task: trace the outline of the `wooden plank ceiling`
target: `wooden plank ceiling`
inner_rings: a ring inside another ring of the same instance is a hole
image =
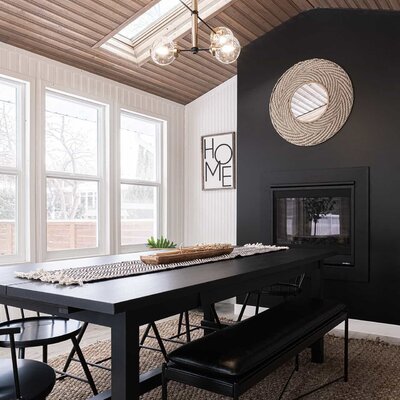
[[[207,54],[196,55],[182,54],[171,66],[161,67],[150,61],[140,67],[128,60],[93,46],[105,36],[149,4],[153,0],[0,0],[0,41],[19,47],[163,97],[185,105],[236,74],[236,65],[222,65]],[[234,0],[229,6],[208,21],[213,26],[226,26],[231,28],[243,46],[287,20],[303,11],[315,8],[351,8],[400,10],[400,0]],[[201,47],[208,47],[208,30],[201,28]],[[190,33],[177,41],[182,46],[190,47]]]

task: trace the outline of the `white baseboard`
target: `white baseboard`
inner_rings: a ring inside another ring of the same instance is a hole
[[[349,337],[351,338],[377,340],[378,339],[393,344],[400,345],[400,325],[386,324],[354,319],[349,319]],[[343,336],[344,328],[344,322],[330,332],[338,336]],[[244,315],[246,318],[255,314],[255,306],[247,305]],[[235,304],[234,311],[235,315],[239,315],[242,305],[240,304]],[[260,307],[260,311],[266,310],[266,308]]]

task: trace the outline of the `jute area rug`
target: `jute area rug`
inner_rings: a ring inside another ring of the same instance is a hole
[[[341,399],[352,400],[400,400],[400,346],[391,345],[383,342],[366,340],[352,339],[349,346],[350,352],[350,376],[348,384],[340,381],[306,397],[310,400],[337,400]],[[343,367],[343,339],[328,335],[325,348],[326,360],[322,365],[310,363],[310,351],[304,351],[300,358],[300,371],[295,374],[283,399],[289,400],[322,384],[342,375]],[[277,399],[293,367],[293,362],[288,362],[242,396],[243,400],[262,400]],[[48,400],[81,400],[89,398],[91,394],[89,386],[76,380],[68,378],[58,382]],[[187,400],[191,399],[206,400],[226,400],[226,397],[190,387],[170,382],[169,387],[169,400]],[[84,352],[88,361],[94,362],[110,355],[110,341],[103,341],[84,348]],[[159,365],[163,362],[162,353],[141,349],[141,370],[146,371]],[[96,368],[91,368],[98,390],[102,391],[110,388],[111,380],[110,372]],[[162,336],[167,337],[176,333],[177,327],[176,319],[157,324]],[[142,400],[161,400],[161,392],[159,388],[143,395]],[[82,369],[78,363],[73,363],[69,371],[82,376]],[[66,356],[61,356],[51,361],[53,366],[62,367]],[[199,323],[200,315],[193,314],[191,323]],[[156,342],[148,338],[147,345],[156,346]],[[172,350],[175,345],[166,344],[168,351]],[[192,336],[198,336],[202,332],[196,331]],[[110,362],[103,365],[110,366]]]

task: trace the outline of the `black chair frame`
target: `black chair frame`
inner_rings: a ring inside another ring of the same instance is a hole
[[[21,398],[21,393],[19,380],[19,376],[17,362],[16,349],[14,335],[20,333],[20,328],[0,328],[0,334],[5,335],[9,335],[10,339],[11,358],[12,362],[13,374],[14,378],[15,392],[17,399],[18,400],[22,399]]]
[[[278,296],[283,297],[284,301],[286,301],[288,297],[297,295],[301,293],[301,287],[305,277],[305,274],[301,274],[296,278],[294,283],[288,282],[279,282],[268,287],[264,289],[254,291],[246,293],[244,301],[238,317],[237,322],[243,321],[242,320],[245,310],[252,295],[256,295],[256,305],[255,316],[259,313],[260,304],[262,295],[267,295]]]
[[[23,342],[20,343],[13,338],[15,348],[18,349],[18,358],[23,359],[25,358],[25,352],[27,347],[42,347],[42,361],[47,364],[48,362],[48,346],[54,344],[62,342],[70,339],[73,347],[62,370],[54,369],[54,370],[58,375],[57,380],[61,380],[65,378],[70,378],[89,384],[94,395],[98,394],[96,386],[88,366],[93,364],[87,362],[80,347],[80,342],[87,328],[88,323],[83,323],[81,328],[77,336],[73,335],[68,335],[54,339],[50,338],[46,340],[30,341],[29,345]],[[20,309],[21,319],[14,319],[10,318],[10,314],[8,306],[4,305],[7,323],[32,322],[40,322],[41,319],[50,319],[60,321],[67,321],[67,319],[53,316],[41,316],[39,312],[36,313],[36,317],[26,317],[24,309]],[[83,369],[86,379],[68,372],[68,369],[72,360],[79,362]],[[1,347],[9,347],[6,342],[3,342]],[[77,359],[72,358],[76,354],[79,358]],[[11,335],[10,337],[10,345],[11,343]]]
[[[163,342],[168,342],[178,344],[183,344],[188,343],[192,340],[191,335],[192,332],[202,329],[207,331],[214,330],[218,330],[223,328],[215,308],[213,303],[210,307],[211,312],[215,321],[216,327],[213,329],[209,327],[196,325],[190,323],[189,312],[190,311],[186,311],[179,314],[178,327],[177,334],[166,338],[161,337],[161,336],[155,322],[149,323],[146,327],[145,331],[141,339],[140,344],[140,348],[161,352],[163,354],[165,361],[168,361],[167,351]],[[146,338],[156,339],[158,344],[159,348],[152,347],[144,345]],[[184,335],[186,336],[186,341],[180,340],[179,338]],[[154,336],[150,334],[150,330],[153,330]],[[181,329],[184,325],[184,330]]]
[[[21,333],[21,329],[17,327],[10,327],[6,328],[0,328],[0,335],[8,335],[9,337],[11,357],[11,365],[13,376],[13,384],[6,379],[6,382],[3,382],[8,388],[2,388],[6,391],[1,391],[1,395],[10,398],[11,393],[7,393],[7,389],[9,389],[13,386],[13,395],[15,395],[15,400],[24,400],[26,397],[22,395],[22,392],[32,395],[32,399],[40,400],[44,400],[46,395],[48,395],[54,386],[55,382],[55,375],[54,371],[51,367],[46,365],[47,370],[52,371],[52,376],[48,376],[47,384],[44,388],[42,385],[47,381],[44,381],[37,383],[33,376],[27,379],[23,376],[27,374],[26,370],[27,366],[22,366],[22,369],[26,369],[21,378],[19,370],[18,359],[17,360],[16,348],[15,335]],[[30,368],[29,366],[30,373],[34,373],[35,369],[41,364],[39,361],[30,361]],[[39,393],[32,394],[32,385],[36,385],[35,390],[39,390]],[[43,376],[43,368],[42,371],[36,371],[36,377]],[[23,387],[20,385],[26,385]]]

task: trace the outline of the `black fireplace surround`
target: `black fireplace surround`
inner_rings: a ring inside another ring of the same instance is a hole
[[[266,174],[265,182],[267,189],[265,200],[265,216],[268,228],[267,241],[279,245],[286,245],[290,247],[322,248],[334,250],[336,255],[326,260],[326,274],[327,278],[365,282],[369,280],[369,169],[365,167],[327,169],[315,170],[277,171]]]

